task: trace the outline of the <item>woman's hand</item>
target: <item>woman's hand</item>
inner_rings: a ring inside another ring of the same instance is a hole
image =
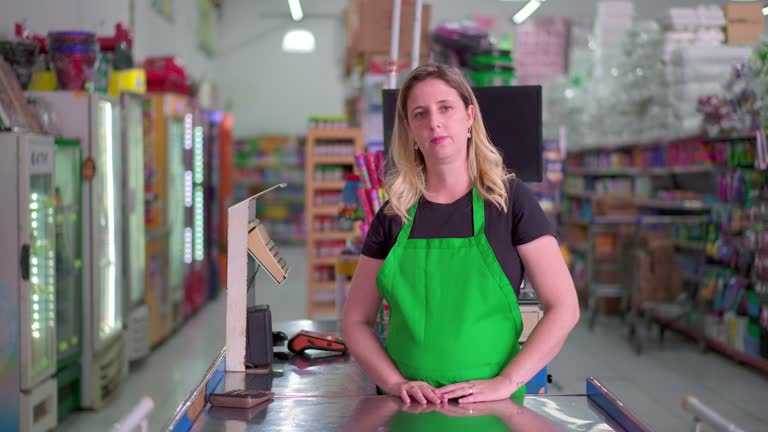
[[[412,400],[424,405],[428,403],[439,404],[447,401],[447,399],[439,397],[435,388],[427,383],[422,381],[405,381],[392,385],[389,389],[385,389],[390,395],[399,395],[403,402],[407,404],[410,404]]]
[[[475,380],[448,385],[437,389],[437,396],[445,400],[460,398],[457,403],[468,403],[492,401],[507,399],[523,384],[515,386],[510,380],[502,376],[499,376],[494,378],[485,380]]]

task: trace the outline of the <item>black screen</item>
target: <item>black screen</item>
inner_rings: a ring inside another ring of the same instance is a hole
[[[502,153],[506,167],[525,182],[540,182],[542,178],[542,97],[541,86],[501,86],[499,87],[481,87],[473,88],[490,139]],[[388,152],[393,128],[398,90],[383,90],[384,152]]]

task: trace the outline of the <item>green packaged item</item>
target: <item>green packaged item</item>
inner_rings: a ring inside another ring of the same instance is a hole
[[[468,78],[472,81],[473,85],[481,87],[486,86],[495,86],[512,85],[515,78],[515,74],[513,70],[476,70],[468,72]]]

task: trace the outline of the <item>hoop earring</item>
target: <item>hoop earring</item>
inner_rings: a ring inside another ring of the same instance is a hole
[[[467,138],[470,139],[472,135],[471,134],[471,128],[468,129]]]

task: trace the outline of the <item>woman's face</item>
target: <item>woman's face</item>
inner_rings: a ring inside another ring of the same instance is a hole
[[[458,92],[441,80],[432,78],[421,82],[413,87],[407,99],[407,127],[410,137],[417,143],[426,161],[437,161],[444,163],[459,161],[465,161],[467,157],[467,135],[474,119],[474,106],[465,107]]]

